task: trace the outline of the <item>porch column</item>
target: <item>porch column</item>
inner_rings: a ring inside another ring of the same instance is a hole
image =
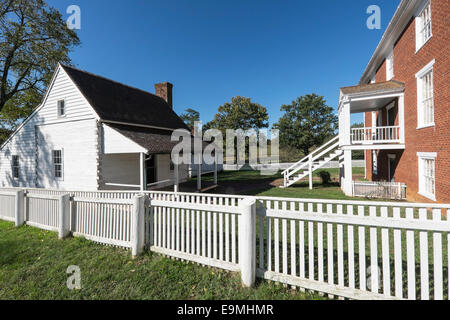
[[[144,153],[140,153],[140,191],[142,191],[146,190],[146,186],[145,167],[145,155]]]
[[[201,189],[201,181],[202,163],[202,154],[200,153],[196,156],[198,157],[198,161],[197,178],[197,190],[200,191]]]
[[[218,181],[217,173],[218,169],[218,163],[217,165],[218,159],[217,153],[215,153],[214,170],[214,184],[217,185]]]
[[[177,158],[174,164],[174,192],[178,192],[179,188],[179,173],[178,160]]]
[[[402,94],[398,99],[398,109],[399,129],[399,138],[401,143],[405,143],[405,132],[404,113],[404,95]]]
[[[350,145],[351,143],[351,130],[350,125],[351,127],[350,120],[350,100],[347,100],[343,102],[340,112],[340,118],[341,116],[340,122],[339,135],[340,145]]]
[[[371,131],[370,138],[371,141],[376,140],[376,133],[377,117],[377,113],[376,111],[372,111],[371,121],[372,125],[372,127]]]
[[[351,196],[353,195],[352,188],[352,151],[350,150],[344,150],[344,169],[343,190],[346,196]]]

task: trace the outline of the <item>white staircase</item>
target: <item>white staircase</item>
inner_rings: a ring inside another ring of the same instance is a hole
[[[343,153],[343,151],[339,149],[339,136],[337,136],[332,139],[296,163],[294,164],[284,171],[282,173],[284,177],[284,182],[282,188],[288,187],[309,175],[309,181],[310,189],[312,189],[312,173]]]

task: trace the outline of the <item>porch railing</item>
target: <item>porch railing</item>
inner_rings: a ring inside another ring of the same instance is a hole
[[[381,127],[374,127],[352,128],[351,131],[351,138],[352,144],[356,144],[371,143],[375,142],[380,143],[397,143],[401,142],[400,135],[400,126],[385,126]]]
[[[404,183],[394,182],[355,181],[354,181],[352,183],[353,196],[359,197],[376,198],[390,199],[397,200],[406,200],[406,186]]]

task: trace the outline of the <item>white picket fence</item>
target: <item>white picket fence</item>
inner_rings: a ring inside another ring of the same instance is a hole
[[[252,285],[257,277],[335,296],[354,299],[449,299],[450,257],[450,204],[423,204],[399,202],[346,201],[237,196],[209,194],[161,192],[93,192],[26,189],[23,198],[24,206],[23,223],[58,231],[61,237],[69,233],[102,243],[132,248],[133,255],[139,254],[146,246],[152,251],[176,258],[233,271],[240,271],[245,285]],[[0,218],[20,223],[20,203],[17,199],[21,191],[11,189],[0,191]]]

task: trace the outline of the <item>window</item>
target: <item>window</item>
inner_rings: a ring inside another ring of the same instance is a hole
[[[54,177],[62,179],[63,177],[63,158],[62,150],[53,150],[52,154],[53,158],[54,173]]]
[[[420,13],[416,18],[416,52],[430,39],[432,35],[431,14],[431,9],[430,2],[428,2]]]
[[[393,50],[391,50],[391,51],[387,58],[386,59],[386,79],[387,81],[391,80],[394,76],[394,59]]]
[[[419,163],[419,193],[424,196],[432,200],[436,200],[435,197],[435,163],[436,153],[418,153]]]
[[[19,161],[19,156],[17,155],[13,155],[12,158],[12,169],[13,177],[14,179],[18,179],[19,177],[20,166]]]
[[[418,128],[430,126],[434,126],[434,103],[433,96],[434,98],[433,87],[433,68],[434,60],[426,66],[420,71],[416,74],[417,82],[418,113]]]
[[[60,117],[65,116],[65,111],[66,113],[65,106],[65,100],[59,100],[57,103],[58,112],[58,116]]]

